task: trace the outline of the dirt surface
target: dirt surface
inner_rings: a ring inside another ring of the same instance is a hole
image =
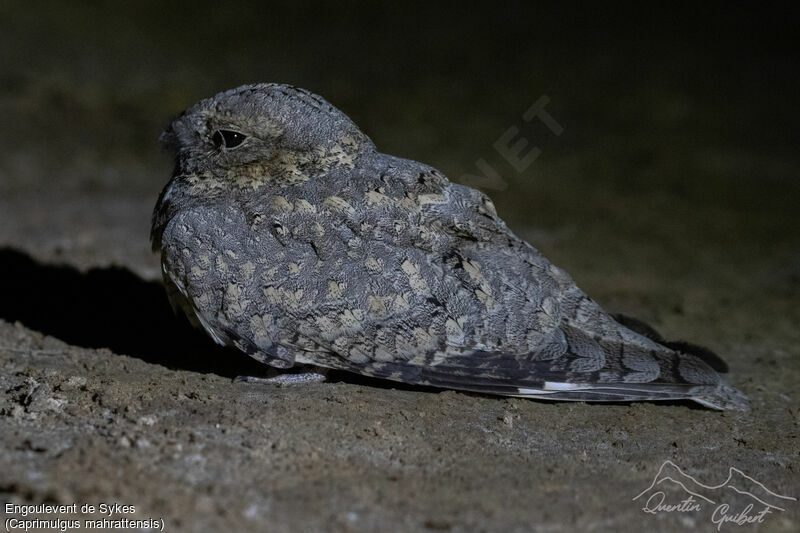
[[[111,517],[163,519],[166,531],[713,531],[712,504],[696,510],[645,513],[638,495],[648,488],[665,460],[705,485],[723,484],[732,466],[778,495],[800,497],[800,305],[800,177],[796,61],[786,45],[790,17],[780,13],[731,13],[708,7],[685,14],[648,10],[623,16],[516,6],[460,12],[364,6],[344,12],[318,7],[263,6],[254,11],[228,3],[197,4],[191,12],[156,2],[132,8],[55,4],[35,10],[0,2],[0,445],[0,496],[4,520],[23,517],[5,504],[122,504],[136,507]],[[511,227],[564,269],[604,307],[649,321],[668,338],[683,338],[709,347],[730,362],[730,381],[752,399],[749,412],[714,412],[688,403],[599,405],[542,402],[407,388],[335,373],[327,383],[285,387],[233,381],[234,376],[259,374],[260,366],[242,354],[221,350],[170,312],[147,239],[151,209],[172,167],[154,141],[170,117],[197,100],[243,82],[286,81],[320,93],[351,116],[383,151],[432,163],[455,181],[467,181],[482,157],[502,175],[504,190],[486,189]],[[799,531],[800,502],[770,496],[750,482],[751,491],[777,506],[757,524],[721,524],[722,531]],[[532,165],[518,173],[492,146],[512,126],[543,152]],[[544,94],[548,110],[564,129],[560,136],[521,115]],[[722,487],[731,515],[753,500]],[[101,518],[98,512],[61,514],[67,519]],[[672,484],[666,492],[672,503],[685,498]],[[38,512],[25,518],[53,519],[56,515]]]

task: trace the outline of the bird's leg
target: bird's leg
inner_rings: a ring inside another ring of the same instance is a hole
[[[283,373],[277,373],[280,371],[274,370],[272,375],[266,377],[250,376],[237,376],[234,381],[239,382],[277,384],[281,386],[322,382],[326,380],[327,373],[327,369],[316,367],[306,367],[311,371],[305,372]]]

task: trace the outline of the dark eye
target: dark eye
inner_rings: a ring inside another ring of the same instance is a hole
[[[223,146],[226,148],[233,148],[238,146],[248,137],[245,135],[236,131],[220,129],[214,132],[212,136],[212,141],[217,148]]]

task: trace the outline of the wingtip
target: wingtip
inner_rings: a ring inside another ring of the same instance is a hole
[[[750,407],[749,399],[739,390],[725,383],[721,383],[707,392],[693,397],[693,400],[706,407],[718,410],[749,411]]]

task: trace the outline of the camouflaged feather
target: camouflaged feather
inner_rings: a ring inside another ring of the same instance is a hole
[[[571,400],[632,400],[693,399],[713,408],[742,408],[746,403],[742,394],[723,383],[702,352],[670,347],[661,339],[624,326],[604,311],[575,285],[570,276],[509,230],[486,195],[450,181],[436,169],[420,163],[379,153],[371,141],[343,114],[317,95],[284,85],[262,84],[241,87],[202,101],[177,118],[161,138],[176,153],[176,170],[154,210],[152,237],[154,248],[161,251],[164,276],[172,302],[221,344],[235,346],[263,362],[280,368],[306,363],[399,381],[497,394]],[[211,136],[222,128],[248,136],[241,146],[231,149],[216,146]]]

